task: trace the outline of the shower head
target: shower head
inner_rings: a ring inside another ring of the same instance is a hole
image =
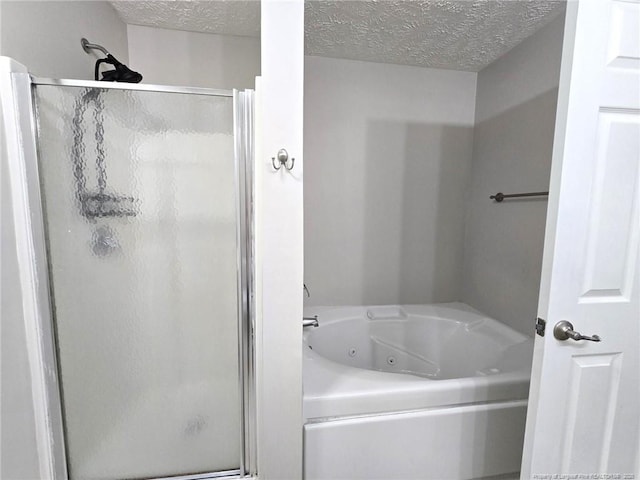
[[[140,83],[143,77],[140,73],[133,71],[113,57],[110,53],[105,59],[101,59],[96,62],[95,73],[95,80],[98,80],[98,71],[100,63],[105,63],[114,65],[115,69],[102,72],[102,81],[124,82],[131,83]]]
[[[143,77],[140,73],[133,71],[113,57],[103,46],[91,43],[85,38],[81,38],[81,45],[84,51],[88,53],[92,50],[100,50],[107,58],[98,59],[95,64],[94,77],[95,80],[132,83],[139,83]],[[99,68],[102,63],[113,65],[115,69],[102,72],[102,79],[99,79]]]

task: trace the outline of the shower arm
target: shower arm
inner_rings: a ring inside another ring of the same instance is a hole
[[[109,56],[110,54],[103,46],[96,44],[90,43],[86,38],[82,38],[81,40],[81,44],[83,49],[86,53],[91,53],[91,50],[97,50],[101,51],[104,55]]]

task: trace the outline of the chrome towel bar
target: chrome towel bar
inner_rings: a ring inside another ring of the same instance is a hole
[[[506,194],[499,192],[494,195],[492,195],[489,197],[497,202],[501,202],[507,198],[530,197],[544,196],[548,196],[549,192],[534,192],[524,193],[510,194]]]

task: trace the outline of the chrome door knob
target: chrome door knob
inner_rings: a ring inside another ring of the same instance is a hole
[[[564,341],[570,338],[575,341],[584,340],[598,342],[602,341],[598,335],[586,336],[579,333],[573,330],[573,325],[569,321],[563,320],[557,323],[554,327],[553,332],[554,336],[557,340]]]

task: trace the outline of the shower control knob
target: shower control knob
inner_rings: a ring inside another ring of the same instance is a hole
[[[573,330],[573,326],[569,321],[563,320],[557,323],[554,327],[553,333],[555,338],[560,341],[564,341],[570,338],[575,341],[584,340],[596,342],[602,341],[598,335],[586,336],[579,333]]]

